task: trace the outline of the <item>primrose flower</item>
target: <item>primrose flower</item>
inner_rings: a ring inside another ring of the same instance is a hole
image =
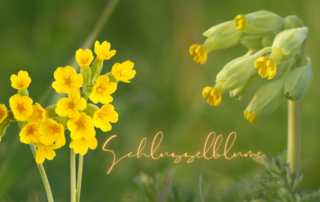
[[[116,123],[118,120],[118,114],[115,110],[114,112],[114,106],[113,106],[110,104],[106,104],[100,109],[94,112],[93,119],[95,127],[99,128],[103,131],[106,132],[111,130],[112,128],[110,122],[112,123]]]
[[[45,158],[49,160],[53,160],[53,159],[56,155],[54,149],[56,149],[55,145],[45,145],[41,143],[37,143],[37,147],[38,149],[36,155],[36,163],[38,164],[42,164],[44,162]]]
[[[40,129],[40,124],[36,123],[30,123],[23,127],[19,134],[20,138],[20,140],[22,143],[29,144],[32,142],[32,143],[36,143],[40,142],[41,135],[40,132],[39,127]]]
[[[83,78],[81,74],[77,74],[74,68],[70,66],[65,66],[67,67],[58,67],[56,71],[54,73],[54,78],[57,80],[53,82],[52,87],[59,93],[69,93],[77,91],[82,85],[83,83]]]
[[[270,114],[277,109],[280,105],[284,98],[284,79],[279,79],[281,80],[276,80],[268,83],[261,87],[256,93],[248,106],[244,112],[244,116],[252,123],[256,123],[259,117],[260,118],[261,118]]]
[[[302,28],[291,29],[283,31],[276,36],[273,43],[272,48],[272,54],[268,57],[263,56],[259,58],[255,61],[255,68],[259,68],[259,75],[264,78],[268,77],[269,80],[273,78],[276,74],[277,68],[277,63],[282,60],[289,59],[295,55],[299,50],[302,44],[306,38],[308,34],[308,28],[304,27]]]
[[[83,138],[84,138],[87,140],[92,140],[95,136],[96,133],[94,129],[93,121],[91,117],[82,112],[81,114],[74,119],[70,119],[67,124],[69,131],[70,129],[71,134],[71,138],[74,140],[79,141]]]
[[[105,75],[103,75],[99,77],[98,78],[92,89],[92,91],[89,95],[90,100],[94,103],[96,104],[99,102],[105,104],[113,101],[113,98],[109,95],[116,91],[117,85],[115,82],[111,82],[109,81],[109,77]]]
[[[79,114],[79,110],[83,110],[85,109],[87,104],[85,99],[80,97],[80,93],[76,91],[76,92],[69,93],[68,96],[70,98],[62,98],[58,101],[56,110],[54,111],[60,116],[67,116],[70,118],[74,118],[78,116]]]
[[[21,96],[18,94],[16,94],[9,98],[10,107],[13,113],[15,118],[20,121],[26,121],[28,117],[32,114],[33,110],[33,109],[32,105],[33,101],[30,97],[25,96]]]
[[[233,21],[229,21],[217,25],[212,27],[203,33],[204,37],[208,37],[204,44],[200,45],[196,44],[191,46],[189,50],[190,54],[193,56],[195,56],[194,59],[197,63],[203,64],[206,62],[208,53],[213,51],[227,48],[231,47],[239,43],[240,40],[243,35],[243,33],[236,30],[234,26]]]
[[[33,109],[33,113],[27,118],[27,121],[30,123],[37,123],[41,124],[42,122],[46,121],[47,115],[48,115],[48,111],[43,108],[40,104],[36,103],[34,104],[36,105],[32,105]]]
[[[62,146],[64,146],[66,141],[64,133],[64,129],[63,125],[51,119],[47,119],[46,122],[42,123],[40,126],[40,133],[42,134],[41,139],[40,138],[42,144],[49,146],[49,145],[53,145],[55,142],[55,147],[58,148],[59,148]]]
[[[221,95],[222,91],[221,93],[217,88],[213,87],[205,87],[202,93],[203,97],[203,98],[207,99],[207,102],[212,106],[218,106],[221,102]]]
[[[234,20],[234,25],[237,30],[244,32],[244,33],[257,35],[258,34],[264,34],[282,29],[284,25],[284,19],[272,12],[263,10],[244,15],[237,15]]]
[[[115,55],[116,51],[117,50],[111,50],[110,52],[110,48],[111,46],[109,42],[105,41],[100,45],[99,41],[96,41],[95,43],[95,47],[94,52],[96,53],[97,57],[97,61],[101,63],[104,60],[108,60]]]
[[[18,75],[13,74],[10,79],[11,81],[11,86],[15,89],[20,90],[24,90],[28,87],[31,82],[31,78],[29,76],[27,71],[22,71],[22,70],[18,72]]]
[[[0,104],[0,125],[8,116],[8,112],[6,106],[4,104]]]
[[[79,154],[84,155],[87,153],[89,147],[92,150],[96,149],[98,144],[97,140],[94,136],[94,138],[90,140],[86,140],[85,138],[81,138],[81,139],[77,141],[73,139],[69,146],[71,148],[73,148],[75,154],[81,153]]]
[[[92,61],[93,61],[94,57],[91,50],[87,49],[85,51],[82,49],[78,49],[80,50],[76,51],[76,59],[80,67],[84,69],[88,69],[89,68]]]
[[[130,79],[134,78],[136,71],[131,69],[134,67],[134,63],[133,63],[128,60],[128,61],[123,62],[122,64],[118,63],[114,64],[112,68],[112,73],[116,80],[121,81],[126,83],[130,83]]]
[[[299,67],[291,71],[286,78],[284,86],[285,97],[293,101],[297,101],[297,100],[301,99],[305,92],[310,88],[313,78],[313,74],[311,66],[311,59],[308,57],[306,57],[308,63],[304,66]]]

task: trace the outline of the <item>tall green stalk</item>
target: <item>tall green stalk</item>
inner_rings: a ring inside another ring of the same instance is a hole
[[[70,174],[71,188],[70,192],[71,196],[71,202],[76,202],[76,161],[75,163],[76,159],[76,156],[73,150],[74,149],[70,149]]]
[[[296,176],[299,176],[300,168],[300,119],[299,106],[299,102],[297,101],[293,101],[289,100],[288,103],[288,138],[287,157],[287,161],[290,165],[291,172],[296,174]]]
[[[77,185],[76,200],[76,202],[80,202],[81,185],[82,181],[83,165],[83,155],[79,154],[78,172]]]

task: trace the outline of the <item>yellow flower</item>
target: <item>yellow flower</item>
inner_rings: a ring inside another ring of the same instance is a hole
[[[67,124],[69,130],[70,130],[72,139],[78,141],[84,138],[87,140],[92,140],[95,136],[96,132],[95,132],[93,124],[93,121],[91,117],[82,112],[79,116],[74,119],[70,119]]]
[[[68,96],[70,98],[62,98],[58,101],[56,110],[55,110],[58,115],[64,117],[64,116],[68,116],[70,118],[74,118],[78,116],[79,114],[79,110],[83,110],[85,109],[87,104],[85,99],[80,97],[80,93],[76,91],[76,92],[69,93]]]
[[[31,82],[31,78],[29,76],[27,71],[22,71],[22,70],[18,72],[18,76],[14,74],[12,75],[10,79],[11,81],[11,86],[16,89],[19,90],[23,90],[27,88],[28,88],[28,87]]]
[[[99,128],[103,131],[106,132],[111,130],[112,128],[110,122],[112,123],[116,123],[118,120],[118,114],[115,110],[114,112],[114,106],[113,106],[110,104],[106,104],[100,109],[94,112],[93,119],[95,127]]]
[[[203,96],[203,98],[207,99],[207,102],[212,106],[218,106],[221,102],[221,93],[217,88],[213,87],[205,87],[202,94]]]
[[[10,107],[13,113],[15,118],[20,121],[26,121],[28,117],[32,114],[33,110],[33,109],[32,105],[33,101],[30,97],[25,96],[21,96],[18,94],[16,94],[12,96],[9,101],[10,105]]]
[[[110,48],[111,46],[109,42],[105,41],[100,45],[99,41],[96,41],[95,44],[95,48],[94,50],[97,56],[97,58],[98,62],[102,62],[103,60],[107,60],[111,58],[111,57],[115,55],[116,51],[115,50],[111,50],[110,52]]]
[[[116,91],[117,85],[115,82],[109,82],[109,80],[108,76],[102,75],[97,80],[92,89],[92,91],[89,96],[90,100],[96,104],[99,102],[105,104],[113,101],[113,98],[109,95]]]
[[[84,52],[83,49],[78,49],[80,50],[76,51],[76,59],[80,67],[84,69],[88,69],[92,61],[93,61],[94,57],[91,50],[87,49]]]
[[[8,116],[8,112],[6,106],[4,104],[0,104],[0,125]]]
[[[20,140],[22,143],[29,144],[32,142],[34,143],[38,143],[40,140],[41,136],[39,128],[40,128],[40,124],[36,123],[29,123],[21,130],[19,136],[20,136]]]
[[[33,113],[27,118],[27,120],[29,123],[33,123],[35,122],[40,124],[46,120],[48,113],[48,111],[43,108],[40,104],[36,103],[35,105],[32,105],[33,109]]]
[[[57,80],[53,82],[52,87],[59,93],[68,93],[77,91],[82,85],[83,83],[83,78],[81,74],[77,74],[74,68],[70,66],[65,66],[67,67],[58,67],[56,71],[54,73],[54,78]]]
[[[277,66],[276,68],[276,63],[271,59],[267,57],[260,57],[254,62],[255,68],[260,68],[259,71],[259,76],[260,74],[262,78],[264,78],[268,77],[269,81],[270,80],[276,75]]]
[[[114,66],[112,68],[112,73],[116,80],[121,81],[128,83],[130,83],[130,81],[129,80],[133,78],[135,76],[136,72],[136,71],[131,69],[134,67],[134,63],[133,63],[128,60],[128,61],[123,62],[122,64],[118,63],[114,64]]]
[[[194,44],[196,45],[192,45],[189,50],[191,56],[195,56],[194,59],[194,61],[201,64],[205,64],[205,63],[207,59],[207,52],[202,45],[200,45]]]
[[[41,139],[41,143],[48,146],[49,145],[53,145],[55,141],[55,147],[57,148],[61,148],[59,147],[64,146],[66,141],[64,133],[64,128],[62,124],[58,123],[51,119],[47,119],[46,122],[45,122],[40,125],[40,133],[42,134]]]
[[[245,110],[244,113],[245,118],[251,122],[252,123],[256,123],[259,117],[259,115],[255,115],[251,112],[250,112],[247,110]]]
[[[237,30],[242,30],[246,28],[248,24],[248,22],[246,18],[242,15],[237,15],[234,20],[235,22],[235,26]]]
[[[36,155],[36,160],[37,164],[42,164],[44,161],[46,157],[48,160],[52,160],[56,155],[55,151],[53,149],[57,148],[54,146],[56,145],[45,145],[41,143],[38,143],[37,145],[38,149]]]
[[[96,149],[98,144],[97,140],[94,136],[94,138],[90,140],[86,140],[85,138],[80,139],[79,141],[73,140],[72,141],[69,146],[71,148],[73,148],[75,154],[81,153],[79,154],[84,155],[87,153],[89,147],[92,150]]]

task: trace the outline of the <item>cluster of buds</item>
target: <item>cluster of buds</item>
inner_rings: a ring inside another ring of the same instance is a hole
[[[12,87],[18,90],[18,93],[12,96],[9,101],[11,110],[9,112],[4,104],[0,104],[0,141],[10,123],[17,121],[21,129],[19,136],[22,143],[31,144],[37,147],[36,162],[39,164],[43,163],[45,159],[51,160],[56,156],[55,150],[65,145],[66,141],[64,130],[69,129],[72,142],[68,145],[77,154],[85,155],[89,149],[95,149],[98,144],[94,127],[99,128],[105,132],[110,131],[112,127],[110,123],[114,123],[118,121],[118,113],[114,110],[114,106],[109,103],[113,101],[111,94],[115,92],[117,88],[118,81],[129,83],[136,73],[133,69],[134,65],[131,61],[126,61],[121,64],[118,63],[114,64],[111,71],[105,75],[100,75],[103,65],[104,60],[110,59],[116,53],[115,49],[110,51],[110,43],[105,41],[101,44],[96,40],[94,51],[97,56],[90,68],[90,65],[94,58],[92,51],[88,49],[84,50],[80,49],[76,52],[76,59],[80,67],[79,75],[72,66],[58,67],[54,74],[55,81],[51,84],[57,93],[66,93],[69,97],[63,97],[56,104],[43,108],[38,102],[33,105],[33,101],[29,96],[28,89],[31,79],[26,71],[19,71],[18,75],[11,75]],[[93,104],[87,103],[89,98],[95,104],[100,102],[104,105],[100,108]]]
[[[202,94],[211,106],[218,106],[221,102],[223,92],[229,92],[231,97],[240,100],[254,78],[259,75],[263,78],[268,77],[268,80],[272,80],[260,88],[256,93],[244,113],[245,117],[253,123],[257,122],[258,118],[264,117],[276,110],[285,98],[295,101],[299,100],[311,85],[313,76],[310,57],[304,53],[304,48],[308,33],[308,28],[304,26],[303,21],[296,16],[289,16],[283,18],[269,11],[259,11],[244,15],[237,15],[233,21],[228,21],[212,27],[202,34],[208,38],[202,45],[192,45],[189,50],[194,59],[197,63],[204,64],[207,59],[207,54],[212,51],[231,47],[239,43],[246,47],[248,51],[246,54],[227,63],[217,75],[214,87],[205,87]]]

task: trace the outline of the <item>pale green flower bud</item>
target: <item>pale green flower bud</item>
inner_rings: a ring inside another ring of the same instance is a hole
[[[289,15],[291,16],[287,16],[285,19],[284,25],[285,23],[285,27],[286,31],[288,29],[299,28],[304,27],[304,22],[298,17],[294,15]]]
[[[46,108],[47,112],[47,118],[53,118],[58,116],[58,115],[55,111],[57,107],[57,105],[55,104],[53,105],[51,105]]]
[[[264,34],[275,31],[283,29],[284,25],[284,19],[273,12],[267,11],[262,10],[245,15],[237,15],[234,20],[235,25],[236,29],[248,34]]]
[[[279,62],[277,65],[277,73],[274,78],[275,79],[279,79],[283,77],[288,74],[293,66],[296,62],[297,61],[293,58],[291,58],[291,59]]]
[[[293,101],[297,101],[297,100],[301,99],[305,92],[310,88],[313,78],[313,74],[311,66],[311,60],[307,55],[306,57],[307,63],[305,66],[299,67],[291,71],[286,78],[284,87],[285,97]]]
[[[262,38],[261,43],[261,44],[263,48],[266,47],[271,47],[273,43],[273,39],[274,40],[276,36],[275,33],[271,33],[266,35]]]
[[[10,120],[8,118],[4,120],[0,125],[0,143],[1,141],[1,140],[5,133],[7,128],[10,124]]]
[[[244,116],[251,122],[253,123],[257,122],[258,118],[261,118],[266,116],[270,114],[277,109],[280,105],[284,98],[284,79],[279,79],[281,80],[276,80],[268,83],[261,87],[256,93],[248,106],[244,112]]]
[[[90,84],[91,82],[91,68],[87,68],[87,69],[80,68],[80,72],[83,77],[83,84]]]
[[[83,112],[84,112],[91,117],[93,117],[93,116],[95,112],[96,111],[100,109],[99,107],[93,104],[87,103],[87,107],[86,108]]]
[[[271,47],[274,39],[276,35],[273,33],[269,33],[271,34],[263,35],[248,35],[241,38],[240,43],[250,50],[254,50],[257,51],[262,49],[263,48],[267,47]]]
[[[91,78],[90,80],[91,84],[95,83],[98,77],[100,76],[103,65],[103,60],[101,61],[97,61],[99,60],[95,59],[92,65],[91,70]]]
[[[235,59],[230,62],[224,66],[224,68],[217,74],[216,79],[216,84],[220,83],[219,84],[219,88],[217,89],[221,92],[233,90],[243,85],[247,82],[249,78],[256,75],[258,70],[254,68],[254,61],[261,56],[271,51],[271,50],[270,46],[259,51],[253,55],[249,56],[246,55]]]
[[[239,87],[229,92],[230,97],[235,99],[237,100],[241,100],[248,87],[250,86],[251,82],[254,77],[250,77],[252,78],[248,79],[246,83]]]

